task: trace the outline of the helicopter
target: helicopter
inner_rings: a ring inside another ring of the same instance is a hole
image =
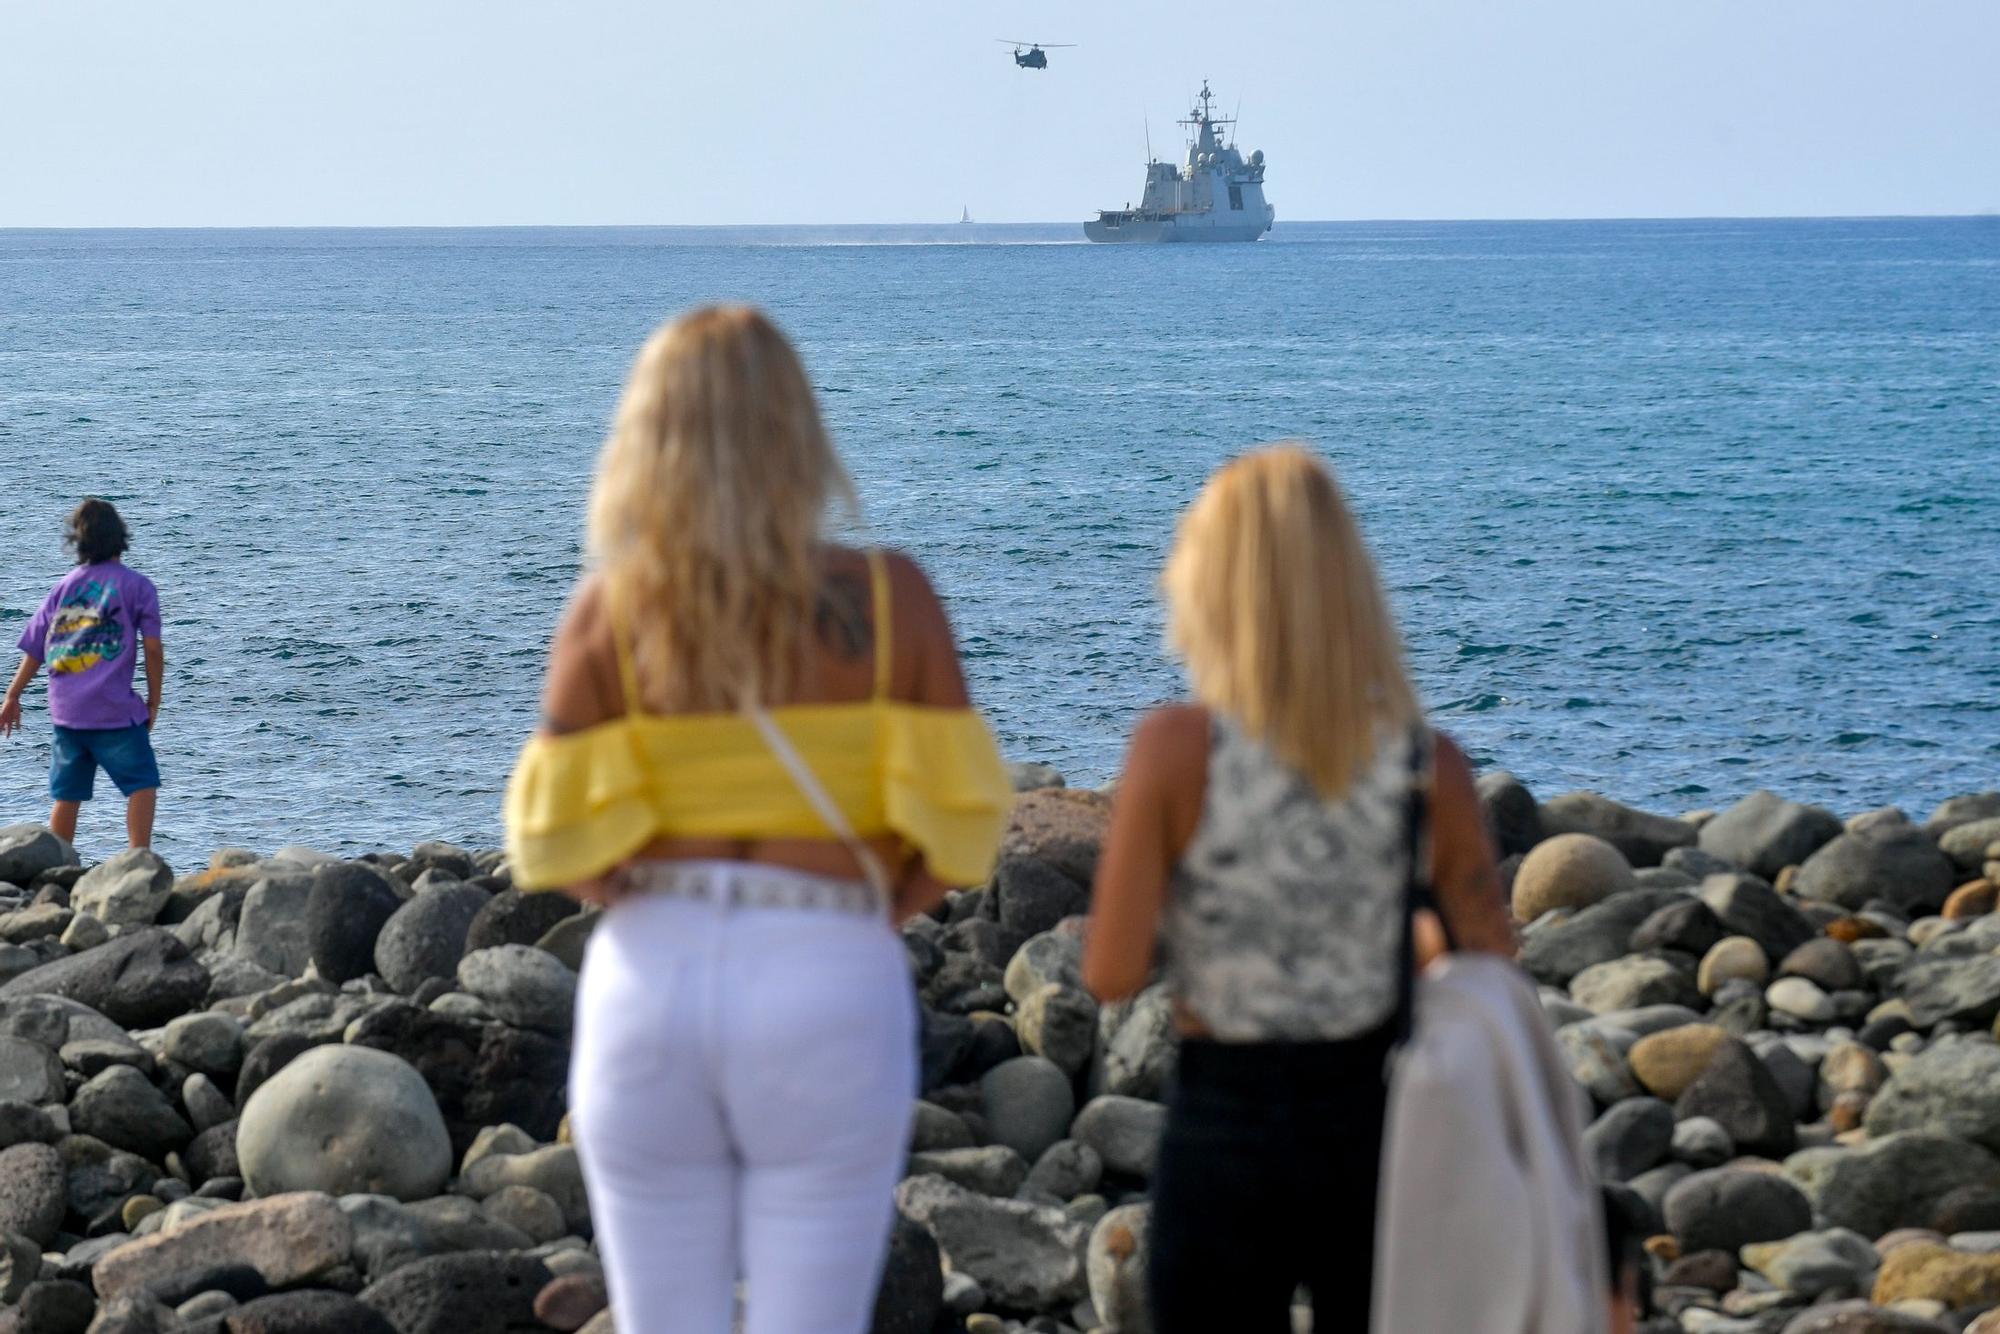
[[[1018,67],[1025,69],[1046,69],[1048,65],[1046,50],[1072,48],[1076,44],[1045,44],[1017,41],[1010,39],[996,39],[1000,43],[1014,46],[1013,57]]]

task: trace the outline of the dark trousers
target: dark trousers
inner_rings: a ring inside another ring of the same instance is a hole
[[[1346,1041],[1314,1043],[1229,1043],[1184,1040],[1154,1180],[1147,1277],[1157,1334],[1289,1334],[1291,1300],[1300,1284],[1311,1290],[1316,1329],[1334,1334],[1366,1331],[1370,1304],[1377,1185],[1386,1096],[1383,1066],[1392,1041],[1386,1031]]]

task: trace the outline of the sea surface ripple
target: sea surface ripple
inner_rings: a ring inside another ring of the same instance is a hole
[[[436,836],[493,844],[506,771],[533,722],[546,641],[578,566],[581,511],[595,453],[633,350],[657,322],[705,300],[761,302],[796,336],[863,495],[869,533],[918,556],[949,599],[975,691],[1012,757],[1045,759],[1087,784],[1111,778],[1136,714],[1182,689],[1163,647],[1156,575],[1177,514],[1216,465],[1254,442],[1298,436],[1333,459],[1379,556],[1430,708],[1482,762],[1504,764],[1545,794],[1582,785],[1661,810],[1717,804],[1760,786],[1848,811],[2000,784],[2000,219],[1287,225],[1253,247],[1091,247],[1069,227],[0,232],[0,633],[8,646],[63,563],[60,519],[82,492],[115,498],[137,532],[132,561],[162,584],[171,666],[160,843],[181,864],[223,843],[355,851]],[[37,690],[27,730],[0,746],[0,822],[42,818],[48,733]],[[120,822],[104,803],[85,813],[85,850],[115,847]]]

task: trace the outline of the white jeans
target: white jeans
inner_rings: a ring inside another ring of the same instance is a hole
[[[902,944],[883,916],[805,907],[748,907],[726,901],[732,879],[789,875],[809,889],[817,877],[735,863],[686,863],[686,874],[703,878],[704,897],[644,894],[611,908],[591,938],[579,988],[570,1088],[571,1117],[620,1334],[731,1334],[738,1273],[747,1279],[745,1334],[862,1334],[868,1328],[893,1216],[893,1193],[905,1159],[917,1082],[915,997]]]

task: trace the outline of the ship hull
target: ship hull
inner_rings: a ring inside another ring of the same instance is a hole
[[[1270,228],[1270,222],[1200,223],[1182,221],[1133,219],[1120,224],[1094,218],[1083,223],[1086,238],[1091,242],[1152,244],[1169,243],[1255,242]]]

